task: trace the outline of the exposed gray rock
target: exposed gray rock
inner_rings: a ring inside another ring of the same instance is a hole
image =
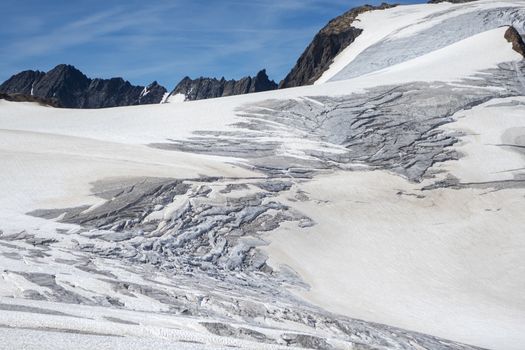
[[[3,83],[0,87],[0,92],[8,94],[20,94],[27,95],[31,96],[35,83],[39,81],[45,76],[45,73],[40,71],[27,70],[16,74],[11,77]]]
[[[90,79],[74,67],[70,65],[61,64],[46,73],[35,71],[25,71],[11,77],[0,86],[0,92],[10,94],[22,94],[26,96],[34,96],[57,106],[69,108],[98,108],[145,104],[160,103],[167,90],[155,81],[147,87],[139,86],[134,86],[121,78],[101,79]]]
[[[219,80],[214,78],[206,78],[202,77],[194,80],[186,76],[175,88],[170,95],[184,94],[186,100],[197,100],[236,95],[273,90],[277,88],[277,84],[273,81],[269,80],[265,70],[261,70],[255,77],[245,77],[239,80],[225,80],[224,77]]]
[[[60,107],[59,102],[53,98],[49,99],[20,93],[0,93],[0,98],[8,101],[17,102],[34,102],[44,106]]]
[[[279,88],[286,88],[313,84],[328,68],[338,54],[355,41],[356,38],[361,34],[362,30],[353,26],[352,25],[358,15],[367,11],[386,9],[395,6],[384,3],[378,6],[374,6],[366,5],[352,9],[330,21],[327,25],[318,32],[290,72],[279,84]]]
[[[154,81],[143,89],[140,94],[138,100],[137,104],[141,105],[150,104],[156,104],[161,102],[167,92],[167,90],[156,81]]]

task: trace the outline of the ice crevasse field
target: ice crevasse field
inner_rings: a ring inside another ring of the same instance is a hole
[[[84,349],[225,349],[234,347],[248,349],[312,348],[317,349],[522,349],[525,342],[525,96],[525,60],[505,37],[510,26],[525,35],[525,2],[516,0],[406,5],[361,13],[354,25],[364,30],[314,85],[239,96],[188,102],[177,97],[162,104],[89,110],[58,109],[31,103],[0,101],[0,349]]]

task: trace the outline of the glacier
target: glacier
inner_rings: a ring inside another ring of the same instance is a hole
[[[164,104],[88,110],[56,109],[35,104],[0,100],[0,318],[0,349],[66,349],[70,348],[139,349],[158,347],[169,349],[458,349],[520,349],[525,339],[524,265],[525,237],[522,232],[525,189],[525,77],[525,62],[504,37],[510,24],[524,35],[524,2],[483,0],[464,4],[447,3],[403,6],[360,14],[358,19],[364,33],[343,52],[315,85],[261,93],[189,102],[168,99]]]

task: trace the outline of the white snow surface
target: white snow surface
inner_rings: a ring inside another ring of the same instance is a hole
[[[166,92],[163,96],[160,103],[162,104],[167,102],[170,95],[169,92]]]
[[[185,102],[186,100],[186,95],[182,94],[183,93],[179,93],[172,96],[169,96],[166,99],[167,101],[169,97],[169,102],[172,103],[178,103]]]
[[[49,312],[57,312],[63,315],[33,314],[29,317],[25,317],[24,313],[2,310],[0,329],[1,340],[0,349],[94,349],[148,349],[155,348],[179,350],[225,350],[234,347],[239,348],[269,350],[288,349],[295,348],[253,342],[211,335],[198,323],[199,319],[158,314],[151,312],[142,312],[112,309],[103,307],[94,307],[45,302],[37,302],[29,300],[14,300],[7,298],[0,298],[0,304],[42,308]]]
[[[312,200],[299,202],[284,194],[278,199],[313,219],[317,225],[303,229],[287,223],[267,234],[269,262],[276,270],[288,265],[310,286],[309,290],[291,290],[298,296],[331,312],[416,331],[491,349],[520,350],[525,342],[525,281],[524,188],[444,188],[421,192],[430,179],[417,185],[386,171],[339,171],[313,177],[311,181],[295,183],[292,190],[305,192]],[[237,110],[247,104],[273,99],[298,99],[313,96],[336,96],[365,91],[369,87],[420,81],[455,81],[521,58],[503,38],[506,26],[483,31],[410,59],[348,79],[334,79],[366,49],[384,40],[396,40],[413,36],[445,20],[467,13],[501,7],[523,8],[523,1],[481,1],[473,3],[400,6],[389,10],[368,12],[359,16],[359,25],[364,31],[350,47],[343,51],[314,86],[200,101],[90,110],[56,109],[35,104],[0,101],[0,229],[5,235],[17,232],[50,232],[55,229],[74,230],[79,227],[26,215],[33,210],[101,204],[101,199],[93,196],[91,188],[94,181],[111,178],[125,179],[142,176],[172,178],[195,178],[202,175],[235,178],[262,177],[258,171],[246,169],[247,160],[234,157],[203,155],[148,147],[152,143],[166,143],[170,140],[189,140],[200,130],[235,131],[234,124],[242,120]],[[51,260],[70,257],[65,245],[61,255],[50,257],[48,267],[29,261],[17,261],[1,254],[0,304],[13,304],[50,309],[70,316],[0,310],[0,349],[66,349],[73,342],[78,349],[144,349],[148,348],[185,349],[277,349],[281,346],[211,335],[197,322],[203,319],[165,314],[164,306],[152,299],[128,297],[125,309],[74,305],[24,299],[25,290],[46,290],[9,271],[40,272],[61,268]],[[524,165],[525,97],[497,99],[454,115],[455,122],[442,126],[443,130],[464,132],[460,143],[452,146],[465,157],[434,165],[433,169],[447,173],[467,184],[514,180]],[[82,271],[63,269],[61,279],[90,290],[112,295],[116,293]],[[297,138],[288,140],[281,154],[295,156],[305,149],[320,148],[336,153],[340,147]],[[275,134],[276,139],[285,139],[285,131]],[[108,321],[108,317],[129,323]],[[0,253],[9,249],[0,245]]]
[[[314,84],[321,84],[329,81],[344,80],[400,63],[448,46],[456,42],[481,32],[505,25],[514,25],[523,35],[525,31],[525,12],[522,1],[503,1],[481,0],[474,3],[456,4],[445,2],[429,6],[425,4],[401,6],[379,11],[371,11],[360,14],[354,22],[354,26],[363,30],[356,40],[338,55],[328,69]],[[490,21],[484,20],[483,16],[488,16],[485,12],[492,14],[495,19]],[[362,65],[353,65],[360,58]]]

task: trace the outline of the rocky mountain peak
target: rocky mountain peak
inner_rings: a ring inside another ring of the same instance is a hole
[[[151,104],[160,103],[157,101],[162,101],[164,97],[167,93],[167,90],[156,81],[154,81],[143,89],[140,95],[139,100],[139,104]]]
[[[396,6],[385,3],[380,4],[382,5],[376,6],[366,5],[354,8],[339,16],[333,19],[317,33],[312,41],[300,57],[295,65],[287,76],[279,83],[279,88],[284,88],[307,85],[313,84],[329,67],[335,57],[353,42],[361,34],[362,29],[351,26],[358,15],[365,12],[375,10],[382,10]]]
[[[90,79],[73,66],[70,65],[60,64],[48,72],[40,79],[34,83],[33,95],[44,98],[56,98],[63,107],[75,107],[77,98],[90,84]]]
[[[47,73],[52,73],[68,75],[75,75],[80,77],[81,76],[87,78],[82,72],[72,65],[66,64],[60,64],[56,66],[51,70]]]
[[[255,77],[244,77],[238,80],[226,80],[223,76],[221,79],[201,77],[193,80],[189,77],[184,77],[170,94],[172,96],[181,94],[185,96],[185,100],[196,100],[220,97],[244,94],[272,90],[277,89],[277,84],[268,78],[265,68],[257,73]]]
[[[358,15],[364,12],[375,10],[381,10],[397,6],[383,3],[378,6],[366,5],[361,6],[351,9],[343,14],[329,21],[327,25],[320,30],[320,33],[326,35],[337,35],[343,33],[349,29],[352,25]]]
[[[55,101],[57,105],[69,108],[97,108],[144,104],[160,103],[167,90],[155,81],[147,87],[141,86],[135,86],[120,77],[108,79],[90,79],[74,66],[65,64],[60,64],[46,73],[38,71],[25,71],[14,75],[0,86],[0,92],[10,94],[19,94],[38,97],[42,99]]]
[[[263,70],[259,71],[253,80],[252,85],[253,91],[250,92],[254,92],[261,91],[273,90],[277,88],[277,84],[269,79],[269,78],[266,72],[266,69],[261,69]]]
[[[154,81],[147,86],[148,89],[158,86],[160,86],[160,85],[156,80]]]
[[[263,69],[259,71],[256,76],[256,79],[264,79],[269,80],[269,78],[267,74],[266,69]]]
[[[35,82],[39,81],[45,74],[44,72],[30,70],[26,70],[14,75],[6,81],[0,86],[0,91],[4,93],[18,93],[28,95],[32,95],[33,86]]]

